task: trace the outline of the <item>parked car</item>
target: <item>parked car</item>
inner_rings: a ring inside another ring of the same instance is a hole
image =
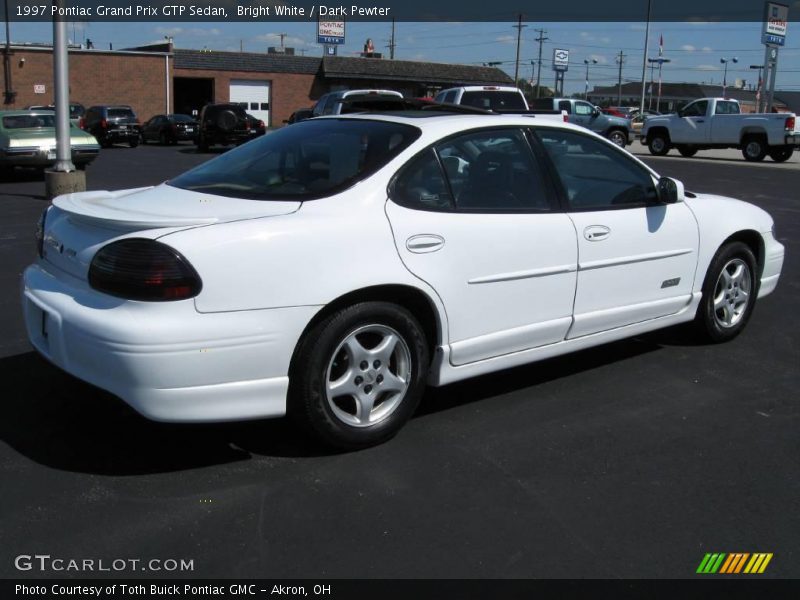
[[[305,108],[299,109],[291,114],[288,120],[285,121],[286,124],[292,124],[300,122],[313,117],[313,107],[311,108]]]
[[[666,155],[674,146],[682,156],[691,157],[700,150],[719,148],[739,148],[747,161],[761,161],[768,155],[776,162],[784,162],[791,157],[796,147],[800,146],[800,130],[794,113],[760,113],[742,114],[738,101],[721,98],[703,98],[690,103],[674,114],[648,118],[641,132],[641,142],[647,146],[652,154],[659,156]]]
[[[514,111],[527,111],[529,107],[524,95],[519,88],[510,86],[463,86],[442,90],[435,96],[434,101],[440,103],[465,105],[488,110],[509,112]]]
[[[251,137],[255,137],[263,135],[266,133],[266,125],[263,120],[258,119],[247,112],[247,119],[250,126]]]
[[[90,107],[81,119],[81,128],[91,133],[102,147],[108,148],[117,143],[126,143],[132,148],[138,146],[140,140],[141,126],[139,120],[131,107],[126,105],[96,105]]]
[[[599,108],[586,101],[568,98],[542,98],[534,101],[534,108],[550,109],[567,112],[567,120],[571,123],[582,126],[603,136],[622,148],[633,141],[633,130],[629,119],[604,114]]]
[[[251,124],[251,116],[247,114],[243,106],[235,103],[207,104],[201,111],[199,121],[199,131],[195,142],[201,152],[208,151],[209,147],[215,145],[238,145],[246,142],[255,137]]]
[[[401,93],[391,90],[369,89],[359,89],[355,90],[346,90],[331,92],[322,96],[317,102],[312,110],[313,116],[333,115],[344,114],[352,112],[359,112],[358,103],[361,99],[373,103],[377,100],[384,100],[388,103],[386,108],[391,109],[391,104],[394,100],[403,98]]]
[[[15,167],[30,167],[45,168],[56,163],[56,146],[55,113],[51,111],[30,110],[32,111],[0,111],[0,169],[7,171]],[[71,160],[77,168],[82,169],[98,156],[100,148],[94,137],[76,127],[70,127]]]
[[[413,414],[428,384],[438,386],[693,320],[697,334],[714,343],[732,339],[744,330],[757,300],[776,289],[785,250],[775,238],[772,218],[760,208],[731,198],[687,192],[679,181],[659,175],[631,154],[580,126],[522,116],[431,113],[427,115],[387,113],[315,118],[276,131],[219,156],[163,184],[145,189],[75,193],[56,198],[40,220],[39,259],[23,272],[22,303],[27,333],[35,349],[64,370],[116,395],[151,420],[195,422],[275,417],[288,413],[328,444],[352,449],[382,442],[393,436]]]
[[[69,103],[70,121],[73,126],[80,127],[80,119],[85,115],[85,107],[79,103]],[[46,110],[55,111],[55,105],[35,105],[26,107],[26,110]]]
[[[156,141],[163,145],[170,144],[176,144],[180,141],[191,141],[195,139],[198,129],[198,123],[194,118],[188,115],[178,114],[164,114],[154,116],[141,126],[141,140],[143,144],[149,141]]]

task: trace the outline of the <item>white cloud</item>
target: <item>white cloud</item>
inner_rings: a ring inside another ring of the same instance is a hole
[[[716,65],[702,64],[696,67],[697,70],[704,71],[718,71],[719,69]]]
[[[695,52],[696,50],[695,46],[687,44],[682,46],[681,45],[681,49],[688,52]]]
[[[156,33],[166,36],[175,37],[183,37],[202,38],[212,36],[219,36],[221,32],[216,28],[193,28],[171,27],[158,27],[154,29]]]
[[[516,43],[516,36],[508,35],[505,35],[495,38],[495,42],[507,44]]]
[[[708,53],[712,52],[712,48],[706,46],[702,48],[702,52],[707,53]]]
[[[629,26],[629,29],[633,31],[645,31],[646,29],[646,25],[644,24],[638,23],[634,23]]]
[[[611,39],[608,37],[604,37],[600,38],[600,40],[602,43],[607,44],[611,42]]]

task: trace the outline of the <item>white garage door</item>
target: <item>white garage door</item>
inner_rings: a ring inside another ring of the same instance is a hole
[[[270,84],[268,81],[246,80],[231,80],[230,87],[230,103],[241,103],[249,114],[269,125],[270,95]]]

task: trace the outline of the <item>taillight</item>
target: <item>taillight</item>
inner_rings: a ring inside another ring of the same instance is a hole
[[[568,114],[566,111],[562,111],[562,118],[564,123],[568,122]]]
[[[785,130],[788,131],[794,131],[796,122],[795,120],[795,116],[791,116],[786,118],[785,123]]]
[[[104,129],[105,129],[108,127],[108,123],[106,119],[101,119],[100,122],[100,127]]]
[[[84,117],[80,117],[78,123],[78,127],[81,129],[85,129],[85,123],[86,125],[85,119]]]
[[[196,271],[181,254],[171,247],[151,239],[131,238],[111,243],[101,249],[92,260],[89,270],[89,283],[94,289],[115,296],[132,300],[151,301],[171,301],[191,298],[199,294],[202,288],[202,282]]]
[[[261,128],[265,128],[265,124],[263,120],[259,120],[258,123],[258,127]]]
[[[173,133],[177,133],[178,129],[178,126],[174,123],[170,125],[170,128]]]
[[[44,242],[44,235],[46,223],[46,217],[50,208],[49,206],[44,209],[37,223],[35,235],[38,257],[43,258],[44,256],[43,246]]]
[[[248,132],[251,128],[251,125],[249,120],[246,120],[245,123],[246,129]]]

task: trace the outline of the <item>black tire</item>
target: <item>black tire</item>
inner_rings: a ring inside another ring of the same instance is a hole
[[[199,135],[196,141],[197,147],[199,152],[203,152],[204,153],[209,151],[209,145],[204,135]]]
[[[159,144],[163,145],[167,145],[169,144],[169,140],[165,132],[161,131],[159,135]]]
[[[231,110],[222,110],[217,117],[216,122],[219,129],[225,132],[233,131],[236,127],[239,120],[235,112]]]
[[[766,157],[768,148],[766,140],[763,136],[757,135],[751,135],[743,138],[741,148],[742,155],[747,161],[754,162],[760,162]]]
[[[136,148],[139,144],[139,139],[140,138],[136,137],[134,138],[130,138],[128,143],[129,143],[130,148]]]
[[[695,319],[696,331],[701,339],[708,342],[719,343],[728,341],[739,335],[751,317],[756,301],[759,284],[759,276],[756,259],[750,247],[741,242],[732,242],[722,246],[717,252],[711,262],[703,284],[701,301]],[[741,314],[729,325],[722,325],[726,313],[724,309],[715,309],[715,302],[721,299],[723,304],[729,304],[725,301],[730,295],[732,301],[737,299],[732,295],[743,290],[748,294],[747,302],[742,308]],[[747,289],[742,285],[728,289],[721,280],[723,268],[730,272],[733,261],[737,261],[749,271],[749,285]]]
[[[147,140],[143,132],[140,135],[140,142],[142,145],[146,145],[147,144]]]
[[[104,139],[100,141],[100,143],[101,147],[107,149],[112,147],[112,142],[106,139]]]
[[[667,154],[671,148],[670,142],[666,134],[658,132],[657,133],[653,133],[648,136],[648,148],[651,154],[657,156],[663,156]]]
[[[430,360],[428,346],[422,328],[416,318],[403,307],[388,302],[363,302],[334,312],[311,328],[299,343],[292,362],[287,411],[304,429],[328,445],[345,449],[358,449],[382,443],[393,437],[414,413],[423,394]],[[358,357],[350,359],[343,347],[344,341],[358,333],[358,340],[369,347],[367,336],[375,336],[373,329],[387,330],[397,335],[400,342],[393,346],[392,357],[386,364],[362,362],[354,364]],[[367,415],[366,421],[358,425],[358,407],[363,405],[353,395],[345,394],[329,399],[327,390],[329,378],[349,380],[353,375],[353,387],[376,403]],[[389,373],[399,374],[401,370],[406,370],[404,393],[381,392],[380,385],[385,383],[383,373],[389,378]],[[377,409],[375,423],[368,422]],[[381,406],[386,406],[387,412],[380,414]],[[341,371],[338,378],[334,369]]]
[[[696,148],[685,146],[677,146],[678,152],[684,157],[692,157],[696,155],[698,151]]]
[[[620,129],[616,129],[609,131],[606,137],[613,143],[621,148],[625,148],[628,142],[628,136],[626,132]]]
[[[794,152],[794,146],[782,146],[780,147],[774,147],[769,149],[769,155],[771,159],[775,162],[784,162],[792,156]]]

